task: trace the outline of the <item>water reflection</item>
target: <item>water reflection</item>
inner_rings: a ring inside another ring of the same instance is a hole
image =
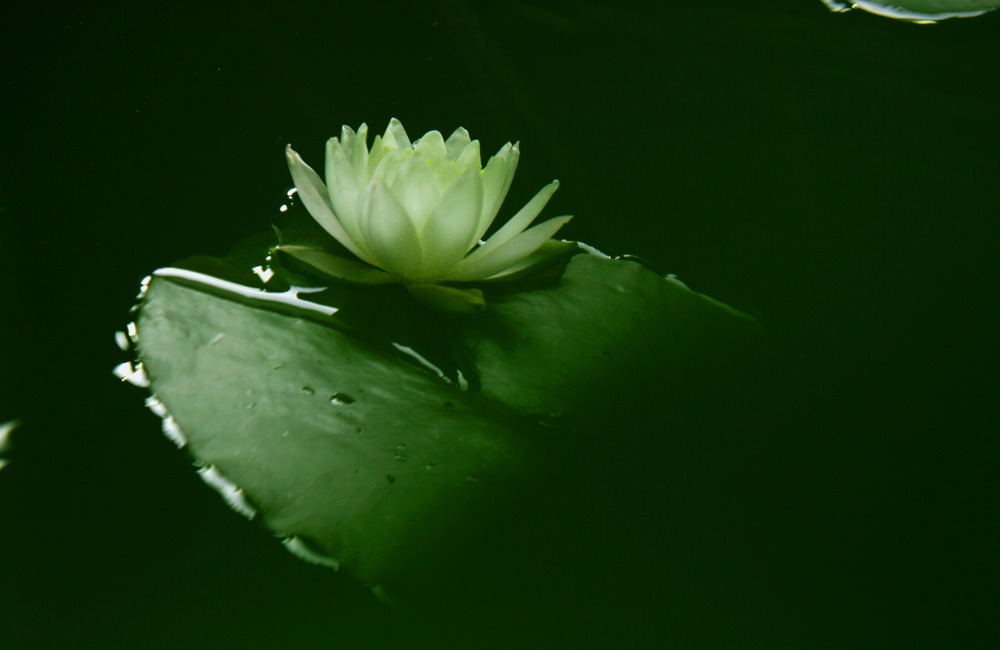
[[[446,376],[444,372],[436,365],[410,347],[405,346],[393,341],[392,346],[396,349],[413,359],[420,365],[430,370],[447,383],[452,383],[450,378]]]
[[[317,293],[326,290],[326,287],[290,287],[287,291],[279,293],[267,292],[227,281],[205,274],[178,268],[160,268],[153,274],[162,277],[174,277],[209,286],[227,292],[257,301],[279,303],[307,311],[317,312],[329,317],[337,312],[338,309],[299,299],[299,294]]]
[[[844,12],[854,9],[860,9],[874,14],[921,24],[931,24],[950,18],[980,16],[1000,7],[1000,0],[892,0],[893,4],[863,0],[856,0],[852,2],[841,2],[837,0],[821,0],[831,11]]]
[[[294,535],[290,535],[281,540],[287,550],[297,557],[311,563],[329,567],[335,569],[339,569],[340,564],[337,560],[321,554],[315,551],[306,544],[302,538]]]
[[[229,506],[235,511],[249,519],[253,518],[257,511],[248,501],[242,489],[232,481],[226,477],[212,464],[207,464],[197,470],[199,477],[208,485],[218,492]]]
[[[127,382],[139,387],[148,387],[150,383],[141,362],[135,364],[135,366],[130,362],[123,362],[113,369],[113,374],[124,382]]]

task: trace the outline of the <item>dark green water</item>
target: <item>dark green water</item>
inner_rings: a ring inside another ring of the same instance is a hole
[[[0,471],[1,642],[12,647],[453,647],[901,648],[994,647],[997,593],[989,525],[995,518],[996,219],[1000,210],[1000,15],[915,26],[859,12],[832,14],[819,1],[670,3],[655,11],[577,3],[479,5],[445,0],[432,3],[221,8],[155,3],[99,11],[71,3],[5,10],[1,29],[8,51],[1,136],[0,423],[20,417],[11,463]],[[512,551],[505,578],[472,576],[467,606],[413,616],[384,609],[344,577],[302,563],[223,505],[161,433],[137,389],[117,383],[109,370],[125,358],[114,344],[143,276],[190,254],[222,254],[245,234],[266,229],[291,184],[282,153],[287,142],[312,161],[344,123],[380,131],[395,116],[414,134],[465,126],[489,153],[520,139],[522,156],[505,214],[555,177],[562,185],[545,214],[576,216],[560,234],[613,254],[635,253],[695,289],[757,316],[770,333],[770,354],[752,376],[665,408],[665,418],[607,434],[607,466],[573,474],[580,484],[532,506],[512,536],[535,550],[522,566]],[[480,577],[502,593],[477,593]]]

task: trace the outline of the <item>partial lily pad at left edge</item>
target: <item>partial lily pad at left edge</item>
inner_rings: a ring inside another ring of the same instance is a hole
[[[317,311],[277,312],[267,301],[254,302],[252,291],[226,291],[230,283],[200,281],[198,274],[161,272],[150,280],[137,320],[139,355],[156,395],[179,428],[193,457],[236,485],[270,530],[294,536],[313,553],[338,564],[370,586],[404,584],[417,575],[433,574],[489,515],[491,509],[516,493],[521,480],[535,465],[539,448],[508,410],[451,384],[404,349],[370,343],[339,330],[333,319]]]

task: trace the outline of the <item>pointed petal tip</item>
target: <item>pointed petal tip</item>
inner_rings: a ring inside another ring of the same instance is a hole
[[[550,238],[564,226],[573,219],[573,215],[560,215],[562,216],[552,218],[544,221],[534,227],[544,226],[553,227],[555,228],[550,236]]]

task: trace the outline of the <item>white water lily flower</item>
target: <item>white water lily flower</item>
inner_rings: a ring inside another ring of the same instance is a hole
[[[328,140],[326,156],[326,185],[289,145],[286,150],[290,171],[302,202],[315,221],[364,264],[315,249],[292,246],[278,248],[332,276],[363,283],[403,283],[417,297],[470,291],[439,286],[443,283],[494,280],[522,270],[549,256],[566,251],[565,247],[545,245],[571,217],[561,216],[528,228],[558,187],[558,180],[547,185],[490,238],[480,241],[496,216],[510,186],[519,157],[518,145],[507,143],[482,167],[478,140],[472,140],[464,128],[457,129],[446,141],[438,131],[431,131],[411,144],[401,123],[393,118],[383,136],[376,136],[370,151],[367,146],[367,126],[362,123],[357,132],[344,125],[340,137]],[[482,303],[481,291],[473,290],[473,302]]]

